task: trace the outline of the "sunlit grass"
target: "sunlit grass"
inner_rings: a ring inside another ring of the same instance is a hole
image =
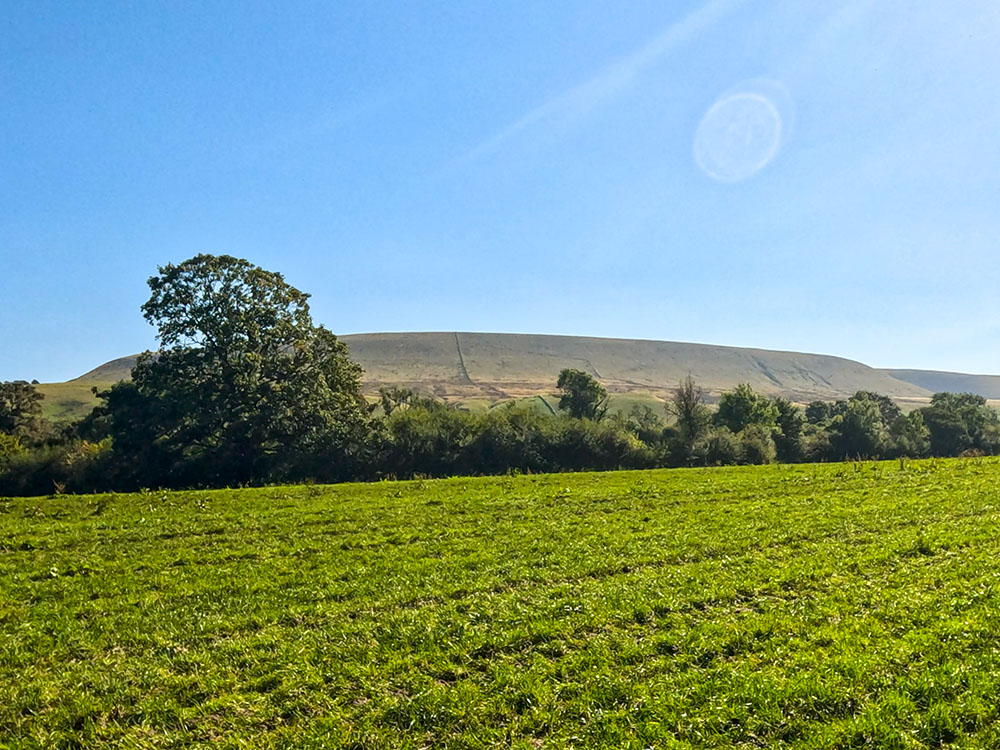
[[[0,501],[0,743],[12,747],[600,747],[997,747],[1000,679],[1000,460],[979,460],[685,470],[8,500]]]

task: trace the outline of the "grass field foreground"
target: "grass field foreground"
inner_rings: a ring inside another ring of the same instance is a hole
[[[0,747],[514,748],[858,748],[1000,747],[1000,460],[935,461],[651,471],[216,491],[0,500]]]

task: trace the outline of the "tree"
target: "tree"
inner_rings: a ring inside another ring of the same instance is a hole
[[[883,456],[888,446],[888,431],[882,419],[881,412],[876,401],[865,398],[852,398],[848,400],[844,413],[833,418],[829,424],[830,441],[834,454],[841,458],[875,458]]]
[[[717,426],[724,426],[737,434],[750,425],[760,426],[767,430],[775,430],[779,410],[769,398],[754,391],[750,384],[740,384],[733,390],[723,393],[713,420]]]
[[[759,424],[748,424],[737,436],[739,443],[739,462],[746,464],[766,464],[773,463],[776,457],[776,450],[773,438],[773,431],[765,425]]]
[[[901,415],[893,423],[890,429],[890,435],[893,445],[890,457],[906,456],[916,458],[927,456],[930,451],[930,435],[920,411],[916,410],[906,415]]]
[[[11,460],[23,454],[24,450],[18,438],[8,433],[0,432],[0,474],[4,471]]]
[[[606,390],[597,380],[587,373],[579,370],[566,368],[562,370],[559,375],[557,385],[562,394],[559,401],[559,409],[568,413],[570,417],[598,421],[606,415],[608,407],[608,395]]]
[[[312,324],[306,295],[285,282],[282,276],[231,256],[200,255],[178,264],[164,266],[148,281],[152,295],[142,307],[145,318],[156,327],[161,350],[139,356],[130,383],[118,384],[103,395],[116,451],[135,459],[140,472],[151,470],[163,482],[191,484],[238,484],[301,476],[336,478],[350,474],[347,466],[357,460],[365,432],[367,408],[360,391],[360,367],[349,359],[346,346],[326,329]]]
[[[378,391],[378,406],[382,407],[382,416],[387,417],[398,409],[410,408],[412,406],[420,403],[420,397],[417,392],[410,388],[401,388],[397,386],[382,386]]]
[[[668,413],[675,418],[678,432],[679,447],[683,460],[687,460],[691,454],[691,450],[697,441],[707,435],[711,421],[711,414],[705,402],[704,392],[689,374],[678,386],[666,408]]]
[[[892,399],[884,395],[869,391],[865,391],[861,390],[856,392],[849,401],[865,400],[874,403],[879,413],[882,423],[887,429],[898,419],[903,416],[901,409]]]
[[[805,409],[805,416],[808,423],[814,425],[823,424],[833,417],[835,408],[833,403],[819,400],[816,400],[809,403]]]
[[[711,466],[720,465],[729,465],[738,463],[740,456],[740,448],[739,439],[726,427],[716,427],[707,431],[707,433],[692,446],[691,453],[692,462]]]
[[[23,439],[33,439],[39,436],[42,428],[41,405],[43,397],[34,386],[24,381],[0,382],[0,432],[9,435]]]
[[[662,441],[665,424],[662,419],[650,406],[643,404],[635,404],[626,415],[618,412],[623,428],[635,435],[644,443],[651,444]]]
[[[935,393],[932,397],[930,406],[919,411],[929,432],[930,448],[933,454],[939,456],[955,456],[967,451],[978,451],[984,453],[996,453],[1000,446],[1000,421],[995,410],[986,405],[986,399],[976,394]]]
[[[778,397],[773,400],[777,414],[776,421],[777,429],[773,436],[777,459],[784,462],[795,462],[803,459],[803,432],[806,420],[801,409],[786,398]]]

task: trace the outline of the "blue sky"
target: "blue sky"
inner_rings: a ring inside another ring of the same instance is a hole
[[[110,359],[155,345],[139,309],[156,266],[206,252],[235,254],[282,273],[312,297],[313,317],[338,333],[402,330],[453,330],[552,333],[690,341],[837,354],[876,365],[1000,373],[1000,323],[995,312],[1000,266],[1000,8],[995,0],[942,2],[573,2],[340,2],[7,3],[0,26],[0,379],[63,380]],[[735,180],[707,173],[694,145],[701,132],[713,157],[748,162]]]

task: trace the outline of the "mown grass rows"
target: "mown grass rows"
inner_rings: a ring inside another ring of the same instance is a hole
[[[1000,687],[1000,461],[982,460],[660,471],[0,501],[0,740],[10,747],[610,747],[1000,747],[995,695]]]

